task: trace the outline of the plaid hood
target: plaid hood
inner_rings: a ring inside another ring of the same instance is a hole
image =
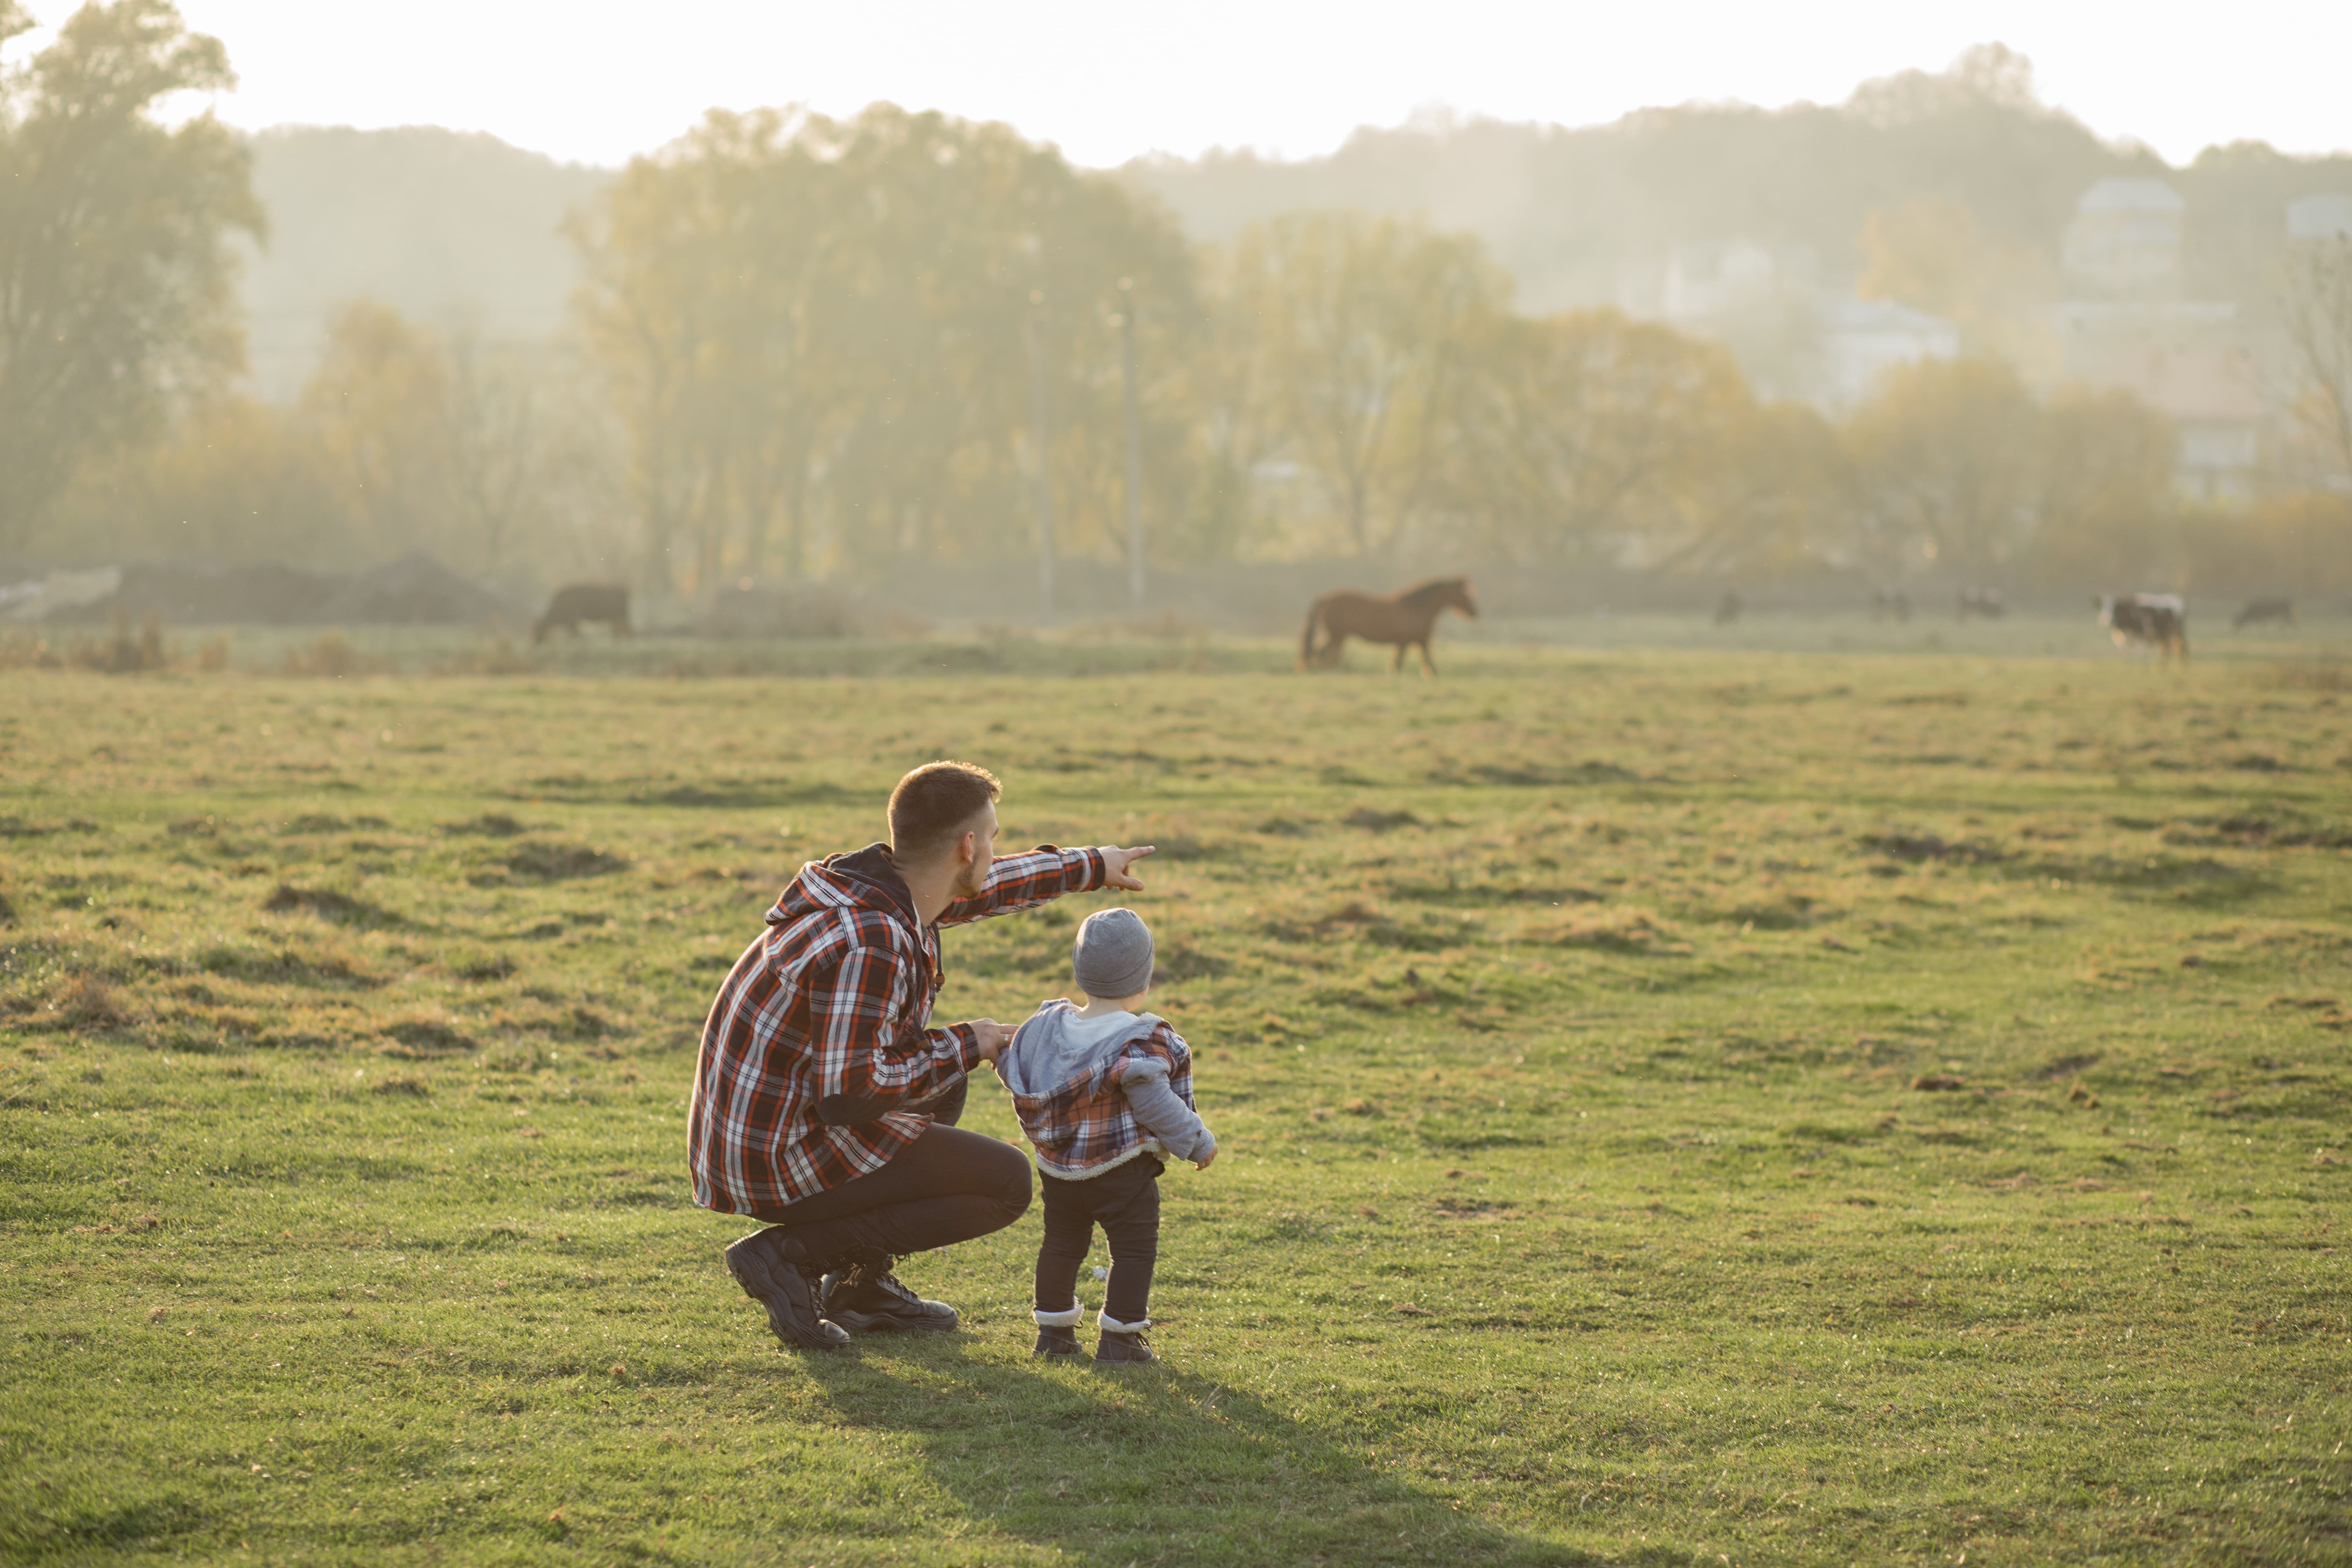
[[[1121,1085],[1108,1077],[1119,1061],[1156,1062],[1167,1075],[1168,1085],[1188,1109],[1194,1109],[1188,1045],[1166,1021],[1148,1013],[1094,1021],[1079,1019],[1068,999],[1048,999],[1019,1030],[996,1062],[1024,1133],[1036,1147],[1037,1164],[1046,1173],[1070,1180],[1088,1178],[1144,1153],[1165,1154],[1163,1143],[1138,1123]]]

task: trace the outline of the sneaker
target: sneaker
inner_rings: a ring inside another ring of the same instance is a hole
[[[1096,1363],[1150,1363],[1157,1360],[1142,1332],[1139,1330],[1128,1332],[1102,1331],[1094,1359]]]
[[[845,1330],[821,1317],[817,1296],[804,1268],[805,1253],[782,1226],[768,1226],[744,1237],[725,1250],[727,1267],[748,1296],[766,1308],[772,1331],[786,1347],[834,1349],[849,1342]]]
[[[1053,1358],[1079,1356],[1084,1352],[1073,1327],[1066,1326],[1040,1327],[1033,1352],[1034,1356]]]
[[[898,1280],[892,1270],[895,1260],[887,1254],[875,1252],[853,1254],[835,1272],[824,1277],[821,1299],[824,1316],[856,1332],[892,1330],[946,1331],[958,1328],[961,1314],[950,1304],[920,1298]]]

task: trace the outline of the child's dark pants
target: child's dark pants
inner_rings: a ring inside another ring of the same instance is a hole
[[[1094,1226],[1099,1223],[1108,1239],[1112,1261],[1103,1310],[1113,1320],[1133,1323],[1146,1320],[1156,1258],[1160,1205],[1157,1180],[1165,1169],[1161,1161],[1147,1152],[1091,1178],[1071,1181],[1043,1174],[1044,1233],[1035,1269],[1034,1305],[1045,1312],[1065,1311],[1076,1305],[1075,1289],[1078,1272],[1091,1249]]]

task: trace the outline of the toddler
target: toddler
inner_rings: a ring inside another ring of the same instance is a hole
[[[1080,924],[1073,968],[1085,1005],[1050,999],[1020,1028],[996,1062],[1024,1131],[1034,1145],[1044,1194],[1044,1236],[1035,1269],[1036,1355],[1065,1356],[1081,1353],[1075,1330],[1083,1314],[1074,1289],[1098,1223],[1107,1236],[1112,1258],[1095,1360],[1099,1363],[1156,1360],[1143,1335],[1157,1249],[1161,1157],[1186,1159],[1204,1170],[1216,1155],[1216,1142],[1192,1106],[1190,1048],[1166,1021],[1137,1009],[1146,998],[1153,970],[1153,942],[1146,923],[1129,909],[1099,910]]]

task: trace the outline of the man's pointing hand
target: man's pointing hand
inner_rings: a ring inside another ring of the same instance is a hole
[[[1139,890],[1144,885],[1129,869],[1134,863],[1155,853],[1156,846],[1145,846],[1134,847],[1102,847],[1099,851],[1105,858],[1108,868],[1107,886],[1125,890]]]

